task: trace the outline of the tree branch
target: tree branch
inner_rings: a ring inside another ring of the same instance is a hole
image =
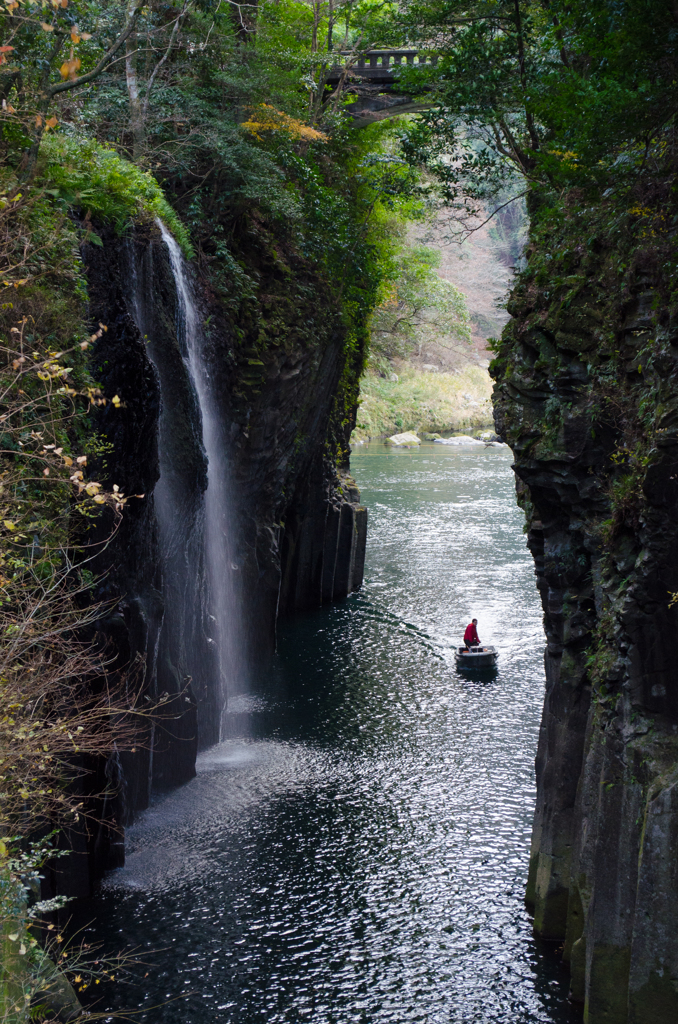
[[[522,149],[518,144],[508,126],[503,118],[499,118],[497,122],[511,150],[511,156],[515,163],[517,163],[523,173],[526,174],[532,169],[533,161]]]
[[[566,50],[563,32],[558,17],[553,13],[551,17],[554,27],[555,36],[560,45],[560,54],[563,65],[569,69],[572,67]],[[542,7],[551,15],[551,7],[550,0],[542,0]]]
[[[105,69],[110,60],[120,49],[134,29],[137,19],[143,4],[143,0],[139,0],[131,13],[127,24],[115,41],[93,70],[78,78],[54,84],[47,89],[47,95],[51,98],[60,93],[88,83],[100,75]]]
[[[515,21],[518,39],[518,52],[521,84],[523,91],[523,101],[525,106],[526,122],[533,150],[537,151],[540,147],[540,142],[533,117],[528,106],[528,87],[525,63],[525,55],[521,15],[520,10],[520,0],[514,0]]]
[[[462,241],[466,241],[470,236],[481,228],[491,220],[501,210],[515,201],[526,196],[530,190],[527,189],[507,201],[496,208],[483,222],[468,230],[467,234],[462,239]]]
[[[188,6],[189,0],[185,0],[181,13],[175,20],[167,47],[164,54],[157,64],[152,73],[147,85],[143,105],[143,117],[147,117],[150,94],[159,71],[168,58],[181,20],[185,16]]]
[[[39,91],[41,95],[49,95],[49,77],[52,67],[52,65],[63,45],[65,37],[59,33],[55,38],[40,79]]]

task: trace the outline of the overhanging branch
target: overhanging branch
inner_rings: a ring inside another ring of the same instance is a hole
[[[92,71],[80,77],[55,84],[49,87],[46,91],[49,99],[60,93],[88,83],[100,75],[105,69],[109,62],[121,48],[134,29],[136,21],[142,7],[142,0],[139,1],[131,13],[127,24],[113,44]]]

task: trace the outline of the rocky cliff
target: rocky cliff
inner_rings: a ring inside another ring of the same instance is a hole
[[[544,610],[546,689],[537,760],[537,798],[527,898],[537,934],[561,947],[571,972],[571,998],[582,1004],[588,1024],[667,1024],[678,1020],[678,858],[678,641],[678,322],[673,291],[676,261],[669,184],[657,184],[638,201],[591,210],[576,193],[539,217],[527,253],[527,268],[518,279],[508,308],[512,316],[493,363],[496,427],[514,450],[518,498],[526,513],[528,536]]]
[[[131,496],[120,526],[97,557],[98,598],[115,602],[98,629],[112,656],[111,673],[135,688],[157,709],[146,722],[136,752],[116,753],[94,773],[98,789],[115,793],[95,809],[101,823],[89,837],[70,836],[76,853],[58,864],[59,890],[82,895],[100,872],[124,860],[123,826],[147,805],[153,788],[175,786],[193,776],[197,750],[218,741],[222,700],[206,600],[205,554],[200,542],[208,474],[199,411],[182,346],[176,285],[166,247],[156,226],[146,224],[123,239],[106,226],[97,228],[102,244],[84,246],[91,320],[108,327],[95,346],[90,367],[105,396],[121,400],[95,410],[92,427],[99,453],[92,462],[98,477]],[[229,472],[229,516],[233,541],[233,573],[238,577],[249,669],[254,673],[274,650],[276,617],[344,598],[362,582],[367,513],[348,471],[348,441],[354,420],[363,346],[348,331],[340,306],[320,275],[301,260],[285,259],[261,226],[251,223],[244,243],[249,269],[260,285],[236,320],[233,310],[200,274],[192,271],[195,299],[203,321],[205,355],[219,404]],[[110,524],[103,516],[89,538],[95,545],[109,536]]]

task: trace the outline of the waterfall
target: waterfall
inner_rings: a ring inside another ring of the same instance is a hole
[[[202,423],[202,440],[208,463],[204,519],[204,551],[208,588],[207,608],[216,647],[219,682],[223,708],[229,692],[240,692],[245,683],[245,666],[242,651],[242,634],[237,566],[232,543],[231,526],[232,503],[229,486],[229,470],[226,454],[226,440],[203,350],[203,337],[198,313],[179,246],[162,221],[157,222],[168,250],[176,287],[180,319],[179,328],[183,335],[188,369],[198,401]]]
[[[193,516],[198,543],[203,550],[197,555],[188,527],[191,517],[176,513],[183,499],[172,482],[171,452],[163,451],[163,425],[161,421],[159,437],[161,477],[156,488],[156,505],[162,543],[181,550],[182,567],[178,574],[183,593],[174,595],[187,616],[201,617],[209,651],[208,664],[201,666],[201,676],[216,674],[217,678],[204,681],[207,691],[213,695],[213,710],[220,718],[230,692],[241,692],[246,683],[243,651],[238,572],[233,550],[231,521],[232,509],[225,435],[205,357],[201,323],[183,256],[177,242],[160,219],[157,223],[168,251],[176,289],[177,309],[177,340],[198,409],[197,424],[207,464],[207,483],[200,514]],[[210,740],[219,739],[220,721],[207,730]],[[195,660],[197,652],[186,650],[184,656],[188,664]],[[174,395],[162,393],[163,405],[172,401]],[[159,345],[157,339],[150,349],[151,358]],[[202,607],[189,608],[191,602]]]

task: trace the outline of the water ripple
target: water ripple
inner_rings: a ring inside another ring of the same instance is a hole
[[[392,453],[371,444],[352,459],[370,514],[367,578],[363,591],[343,604],[284,626],[275,670],[256,691],[230,707],[229,739],[201,756],[195,780],[156,803],[129,832],[127,865],[109,877],[101,894],[85,909],[99,918],[94,930],[109,947],[127,944],[163,950],[149,976],[115,998],[120,1006],[166,1004],[140,1014],[138,1020],[166,1024],[416,1024],[561,1024],[574,1019],[565,1000],[566,981],[548,950],[537,947],[523,903],[533,799],[533,763],[543,687],[541,616],[505,448],[465,452],[429,447],[415,453]],[[454,669],[453,648],[471,615],[478,617],[481,638],[501,648],[499,672],[491,678],[465,678]]]

